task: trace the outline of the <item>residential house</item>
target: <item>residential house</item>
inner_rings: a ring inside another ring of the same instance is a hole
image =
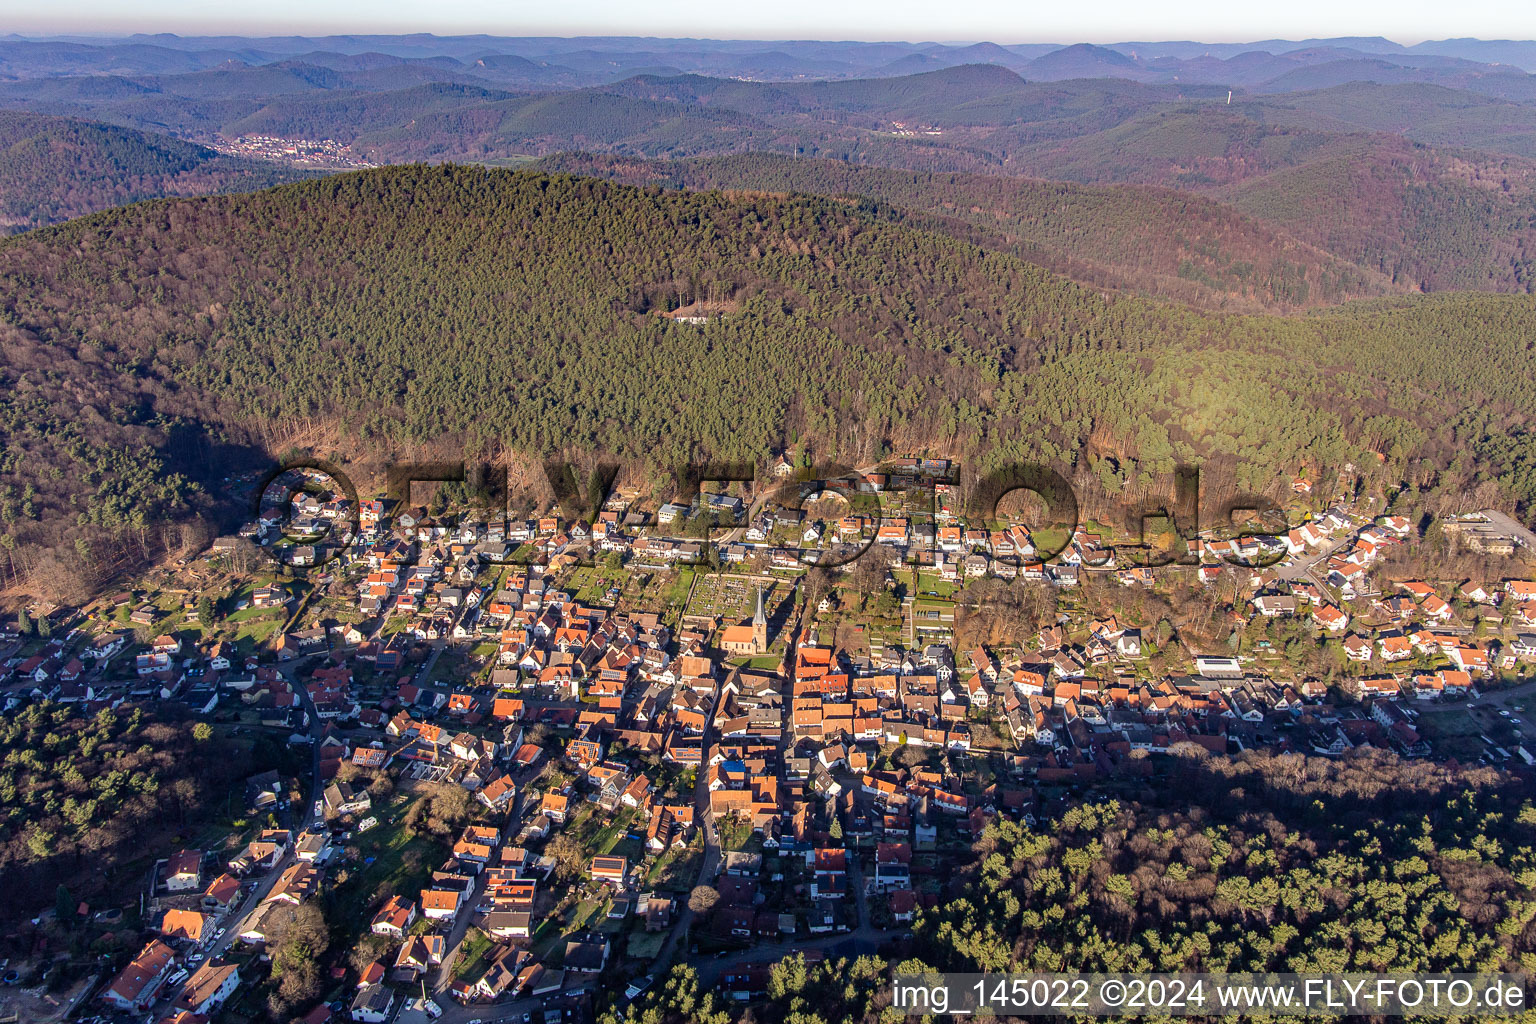
[[[622,887],[627,883],[629,869],[627,858],[622,856],[595,856],[589,866],[589,872],[594,880],[607,882],[616,887]]]
[[[173,948],[156,938],[149,942],[108,984],[99,996],[103,1001],[120,1010],[134,1012],[148,1009],[175,964]]]
[[[424,917],[437,921],[450,920],[457,916],[464,893],[460,889],[428,889],[421,892],[422,913]]]
[[[177,996],[174,1005],[179,1009],[207,1017],[224,1004],[239,986],[240,976],[236,965],[210,961],[200,966],[197,970],[184,984]]]
[[[355,790],[346,782],[336,782],[325,788],[324,801],[327,810],[336,815],[355,815],[368,811],[371,806],[371,798],[366,790]]]
[[[182,939],[199,944],[212,930],[213,917],[196,911],[172,908],[166,911],[159,929],[160,933],[170,939]]]
[[[359,989],[350,1007],[351,1020],[373,1024],[382,1024],[391,1017],[394,1000],[394,992],[379,982],[374,982]]]
[[[403,938],[416,918],[416,905],[398,894],[391,897],[375,915],[371,925],[371,931],[375,934],[393,937],[399,939]]]
[[[202,884],[201,867],[203,856],[202,852],[197,850],[181,850],[167,861],[164,878],[164,884],[167,891],[176,892],[199,888]]]

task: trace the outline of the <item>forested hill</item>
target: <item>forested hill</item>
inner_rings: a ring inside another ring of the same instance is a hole
[[[1473,481],[1480,444],[1513,435],[1514,446],[1488,450],[1488,465],[1518,485],[1530,460],[1521,435],[1536,405],[1536,304],[1524,297],[1442,295],[1299,318],[1211,315],[1136,298],[1105,298],[1015,257],[864,211],[859,204],[807,197],[634,188],[593,179],[453,166],[402,166],[320,179],[258,193],[135,204],[0,242],[0,435],[6,438],[0,504],[7,556],[23,571],[52,555],[76,568],[102,565],[112,537],[139,544],[163,522],[198,504],[198,478],[215,484],[229,468],[213,446],[242,443],[273,452],[321,442],[326,454],[373,456],[436,440],[468,453],[602,452],[659,476],[695,455],[755,459],[791,439],[811,439],[819,456],[858,462],[892,451],[942,450],[981,466],[1003,459],[1049,459],[1106,493],[1139,495],[1179,459],[1221,456],[1244,485],[1288,479],[1303,461],[1333,466],[1379,450],[1381,473],[1454,495]],[[673,322],[659,314],[690,302],[719,314],[703,326]]]
[[[1144,806],[1108,803],[1069,809],[1048,835],[1005,822],[987,827],[958,899],[921,915],[917,959],[897,969],[950,971],[1227,972],[1529,971],[1536,957],[1536,930],[1531,919],[1536,812],[1524,787],[1490,771],[1465,772],[1378,755],[1338,760],[1249,755],[1183,764],[1163,800],[1153,798]],[[1189,794],[1221,794],[1216,800],[1189,799]]]
[[[687,189],[740,188],[866,197],[891,206],[882,211],[912,224],[1006,251],[1085,284],[1130,291],[1218,310],[1284,311],[1397,291],[1386,276],[1357,267],[1217,202],[1185,192],[1150,187],[1085,185],[1001,176],[903,171],[832,160],[761,154],[673,161],[652,161],[586,154],[564,154],[539,161],[540,169],[597,175],[633,184],[656,184]]]
[[[65,118],[0,111],[0,233],[25,230],[139,200],[170,195],[194,195],[259,189],[308,176],[290,168],[226,157],[204,147],[162,136],[119,127]]]
[[[1086,183],[1141,183],[1194,191],[1229,204],[1245,214],[1404,285],[1430,290],[1479,289],[1528,293],[1536,289],[1536,163],[1523,157],[1422,144],[1395,134],[1340,133],[1341,124],[1295,113],[1302,97],[1281,107],[1255,101],[1230,107],[1179,105],[1141,114],[1106,129],[1040,142],[1028,141],[1015,160],[1015,172]],[[996,135],[1018,134],[1023,129],[1005,129]]]

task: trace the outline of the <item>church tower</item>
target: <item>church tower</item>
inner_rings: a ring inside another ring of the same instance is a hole
[[[753,640],[757,654],[762,654],[767,652],[769,646],[768,633],[768,623],[765,609],[762,589],[758,587],[756,609],[752,625]]]

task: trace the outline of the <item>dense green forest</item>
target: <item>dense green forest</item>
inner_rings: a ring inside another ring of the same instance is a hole
[[[6,496],[0,507],[10,566],[24,572],[49,559],[98,563],[104,538],[142,538],[160,522],[204,507],[235,450],[278,452],[293,444],[372,458],[434,442],[471,455],[608,453],[659,479],[695,456],[755,459],[774,447],[806,439],[821,457],[862,461],[893,451],[943,450],[983,469],[1004,460],[1040,459],[1060,465],[1109,500],[1146,495],[1178,460],[1209,460],[1218,486],[1269,487],[1306,464],[1334,467],[1379,451],[1378,473],[1454,502],[1491,467],[1471,458],[1480,442],[1529,427],[1536,374],[1530,355],[1536,307],[1528,297],[1449,295],[1348,306],[1301,318],[1216,315],[1089,291],[1019,259],[832,199],[630,188],[593,179],[449,166],[404,166],[322,179],[260,193],[136,205],[20,236],[0,245],[0,301]],[[724,314],[701,326],[674,322],[658,314],[695,301]]]
[[[1323,120],[1330,130],[1315,127],[1312,115],[1294,118],[1288,108],[1254,101],[1238,106],[1173,104],[1132,117],[1100,131],[1076,133],[1069,138],[1036,139],[1032,124],[990,134],[987,145],[1011,148],[1006,171],[1082,183],[1142,183],[1198,192],[1402,286],[1430,291],[1465,289],[1525,292],[1536,290],[1536,165],[1519,157],[1440,148],[1394,136],[1361,133],[1335,120]]]
[[[163,136],[107,125],[56,117],[0,112],[0,231],[17,231],[54,223],[123,204],[170,195],[196,195],[259,189],[305,177],[304,173],[276,165],[228,158],[204,147]]]
[[[156,714],[131,706],[103,710],[86,719],[68,704],[33,703],[0,721],[0,874],[5,878],[7,894],[0,919],[12,920],[48,905],[57,885],[68,884],[77,898],[92,899],[109,889],[114,873],[128,865],[147,870],[146,853],[161,852],[154,839],[194,828],[213,802],[222,807],[231,786],[249,770],[250,757],[213,738],[206,724],[157,719]]]
[[[1215,202],[1185,192],[1149,187],[1091,186],[998,175],[935,174],[889,169],[840,161],[759,154],[667,162],[564,153],[538,162],[539,169],[601,176],[634,184],[657,184],[686,189],[751,189],[865,197],[878,201],[869,211],[995,249],[1008,251],[1086,285],[1123,289],[1209,307],[1252,311],[1293,309],[1389,292],[1387,279],[1364,271]]]
[[[1376,82],[1367,74],[1328,87],[1255,100],[1257,116],[1273,122],[1335,131],[1342,125],[1358,130],[1401,135],[1419,143],[1536,158],[1536,108],[1530,105],[1536,80],[1525,74],[1501,83],[1515,88],[1504,98],[1524,101],[1520,103],[1502,102],[1497,93],[1482,94],[1430,83]]]
[[[1289,755],[1247,754],[1237,758],[1179,758],[1172,775],[1137,797],[1076,806],[1039,830],[1004,820],[988,825],[976,845],[974,860],[949,886],[939,907],[918,912],[910,958],[890,963],[871,957],[809,964],[795,956],[773,967],[766,1002],[750,1011],[760,1024],[854,1024],[892,1019],[885,972],[1299,972],[1529,972],[1536,968],[1536,807],[1527,788],[1497,770],[1466,771],[1375,754],[1337,761]],[[645,1024],[736,1020],[738,1015],[698,985],[693,969],[682,966],[616,1020]]]
[[[1212,190],[1212,194],[1259,220],[1279,227],[1361,267],[1383,274],[1398,284],[1427,290],[1470,289],[1528,292],[1536,291],[1536,167],[1526,161],[1436,150],[1396,140],[1359,137],[1303,164]]]
[[[1221,795],[1183,806],[1173,799],[1083,805],[1066,811],[1055,829],[1037,832],[1012,824],[993,825],[982,838],[958,900],[918,920],[922,963],[937,969],[984,971],[1015,965],[1038,970],[1327,972],[1531,970],[1536,964],[1536,812],[1527,788],[1497,771],[1468,772],[1376,754],[1339,762],[1262,754],[1194,761],[1183,768],[1177,793]]]

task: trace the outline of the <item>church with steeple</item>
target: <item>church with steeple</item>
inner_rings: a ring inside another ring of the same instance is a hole
[[[727,655],[735,657],[763,655],[769,648],[768,621],[762,588],[758,588],[756,598],[756,607],[753,619],[750,625],[736,625],[725,628],[720,635],[719,646]]]
[[[759,586],[756,596],[756,608],[752,625],[753,637],[758,654],[765,653],[768,648],[768,624],[765,610],[763,592]]]

